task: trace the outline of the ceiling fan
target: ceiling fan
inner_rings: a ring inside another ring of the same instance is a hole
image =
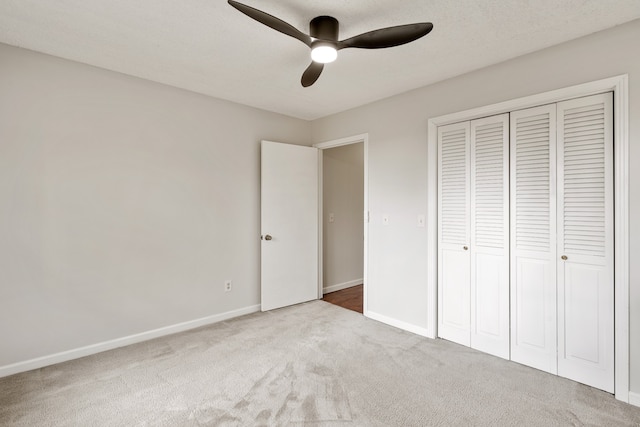
[[[337,51],[346,48],[353,48],[376,49],[397,46],[414,41],[428,34],[433,28],[432,23],[421,23],[409,24],[384,28],[368,32],[340,41],[338,40],[339,28],[338,20],[330,16],[318,16],[310,21],[310,30],[308,35],[300,31],[291,25],[267,13],[233,0],[228,0],[229,4],[241,12],[259,22],[276,30],[299,40],[311,48],[311,54],[312,62],[304,72],[301,79],[302,86],[307,87],[315,83],[324,68],[324,64],[332,62],[337,58]]]

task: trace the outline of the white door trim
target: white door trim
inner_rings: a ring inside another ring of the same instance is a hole
[[[364,207],[363,211],[364,219],[363,262],[363,315],[368,316],[367,280],[368,274],[368,211],[368,137],[368,133],[366,133],[314,144],[312,146],[321,150],[359,143],[363,143],[364,157]],[[319,220],[319,247],[318,251],[319,255],[319,281],[318,297],[320,300],[323,296],[323,270],[322,266],[323,261],[322,257],[323,251],[323,221]],[[319,157],[319,218],[322,218],[323,207],[322,186],[323,179],[322,154]]]
[[[427,321],[427,335],[433,338],[437,336],[437,191],[437,126],[499,114],[512,111],[610,91],[614,92],[614,179],[615,185],[614,196],[615,226],[614,230],[615,254],[614,270],[615,274],[615,398],[629,403],[629,236],[629,180],[628,175],[629,127],[628,74],[609,78],[556,90],[428,119],[428,224],[428,254],[427,265],[428,279],[427,283],[429,315]]]

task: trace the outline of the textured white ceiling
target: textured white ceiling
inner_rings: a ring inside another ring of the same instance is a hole
[[[245,16],[221,0],[0,0],[0,42],[30,49],[303,119],[315,119],[413,89],[626,22],[640,18],[640,0],[263,0],[240,0],[244,3],[273,15],[308,33],[308,22],[317,15],[332,15],[340,21],[340,39],[383,27],[418,22],[432,22],[435,30],[418,41],[394,48],[375,50],[347,49],[340,51],[338,61],[327,66],[318,81],[310,88],[300,87],[300,76],[310,62],[308,48],[299,41],[277,32]]]

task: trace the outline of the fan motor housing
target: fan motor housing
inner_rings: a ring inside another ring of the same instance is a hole
[[[310,25],[310,36],[316,39],[323,40],[334,41],[338,41],[339,31],[339,24],[338,20],[330,16],[319,16],[311,20]]]

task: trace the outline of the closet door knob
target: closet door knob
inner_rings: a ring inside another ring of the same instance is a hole
[[[562,260],[566,260],[569,258],[565,255],[562,255],[561,258]]]
[[[468,250],[468,246],[463,246],[464,251],[465,250]]]

